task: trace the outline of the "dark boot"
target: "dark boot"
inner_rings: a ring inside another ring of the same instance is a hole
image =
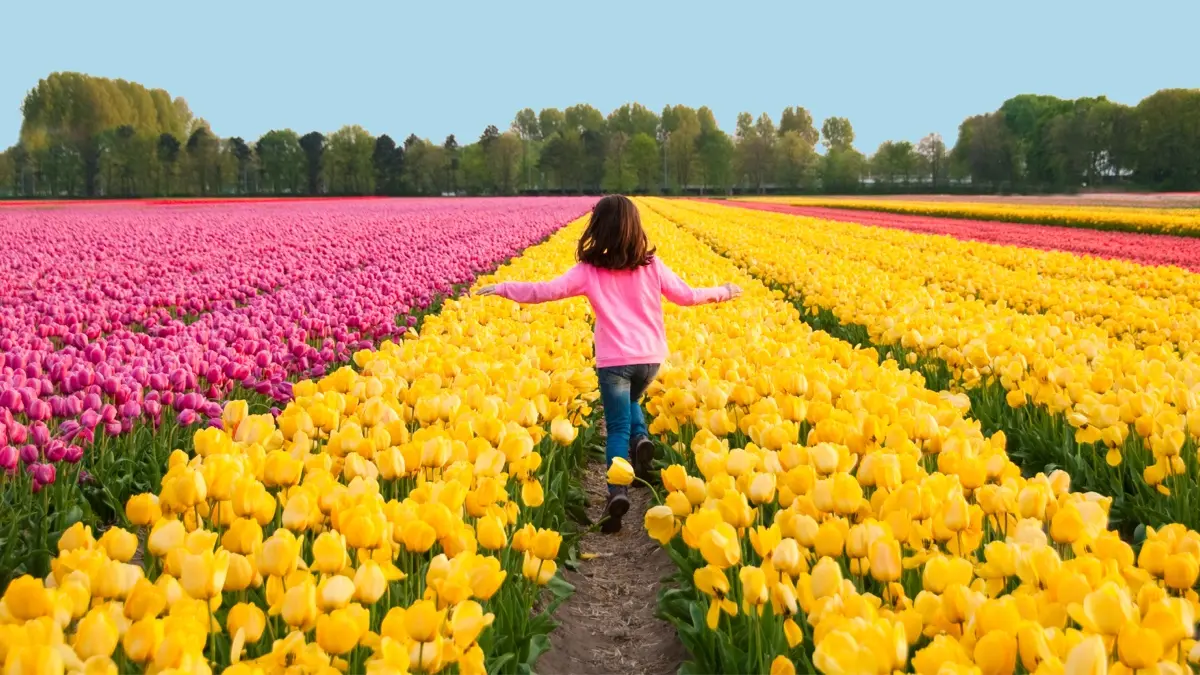
[[[635,471],[635,475],[639,481],[651,482],[652,474],[652,467],[655,451],[655,447],[652,441],[646,436],[631,437],[629,455]],[[641,482],[636,484],[643,485]]]
[[[612,534],[620,531],[622,526],[622,518],[629,511],[630,503],[625,486],[615,486],[609,485],[609,494],[601,520],[601,533]]]

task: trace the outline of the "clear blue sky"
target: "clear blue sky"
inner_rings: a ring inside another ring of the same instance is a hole
[[[1027,92],[1072,97],[1103,94],[1129,104],[1162,87],[1200,87],[1199,1],[1144,0],[1135,4],[1105,0],[1011,0],[999,3],[929,0],[720,2],[643,0],[491,2],[375,0],[327,2],[247,0],[154,1],[43,0],[5,3],[0,48],[0,148],[17,140],[22,96],[50,71],[69,70],[136,81],[186,98],[194,113],[207,119],[218,134],[253,139],[271,128],[330,131],[350,122],[401,140],[411,132],[438,141],[453,132],[463,141],[476,139],[487,123],[506,128],[517,109],[590,103],[605,113],[627,101],[638,101],[658,111],[667,103],[711,106],[723,128],[732,132],[738,111],[768,112],[776,121],[785,105],[806,105],[817,120],[836,114],[852,120],[860,149],[869,153],[884,139],[912,139],[937,130],[951,142],[963,117],[995,109],[1006,97]]]

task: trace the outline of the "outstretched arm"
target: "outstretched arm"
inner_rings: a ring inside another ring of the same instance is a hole
[[[559,277],[547,282],[506,282],[478,289],[476,295],[495,295],[525,304],[537,304],[581,295],[585,292],[586,272],[581,265],[576,265]]]
[[[718,287],[700,288],[692,288],[656,257],[655,263],[658,267],[660,279],[660,283],[663,296],[676,305],[689,306],[729,300],[741,294],[741,289],[735,285],[728,283]]]

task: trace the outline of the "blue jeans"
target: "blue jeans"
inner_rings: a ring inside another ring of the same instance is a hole
[[[609,466],[617,456],[629,461],[629,446],[631,437],[649,436],[640,400],[659,370],[659,364],[642,364],[598,368],[598,377],[607,430],[606,449],[606,460]]]

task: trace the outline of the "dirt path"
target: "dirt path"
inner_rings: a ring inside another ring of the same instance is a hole
[[[614,535],[603,535],[598,532],[586,534],[581,543],[581,552],[596,554],[596,558],[583,562],[578,572],[566,571],[564,575],[577,591],[557,612],[556,619],[560,625],[551,635],[552,648],[538,662],[538,675],[668,674],[677,672],[687,655],[672,626],[656,617],[657,594],[660,580],[674,570],[673,564],[657,543],[647,535],[642,524],[650,499],[649,490],[630,488],[631,509],[624,518],[622,531]],[[603,461],[592,463],[584,479],[589,498],[588,516],[596,523],[600,518],[607,495]]]

